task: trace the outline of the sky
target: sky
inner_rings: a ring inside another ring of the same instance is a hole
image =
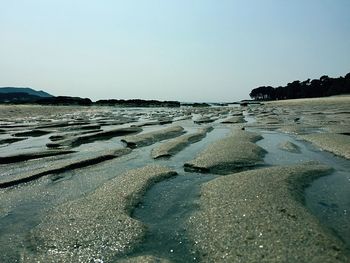
[[[250,91],[254,88],[265,85],[279,86],[298,79],[318,78],[324,75],[335,77],[343,76],[350,71],[350,0],[123,0],[0,0],[0,86],[14,86],[29,87],[56,95],[88,97],[93,100],[113,98],[118,99],[130,99],[134,98],[187,101],[228,102],[249,98]]]

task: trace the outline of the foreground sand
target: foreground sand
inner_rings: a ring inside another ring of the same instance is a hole
[[[108,262],[117,255],[130,251],[134,245],[141,241],[145,231],[145,226],[140,222],[131,218],[130,215],[134,207],[140,200],[145,191],[153,184],[177,174],[175,172],[160,166],[149,166],[143,168],[132,170],[118,177],[99,188],[94,192],[85,197],[63,204],[50,212],[43,221],[32,232],[30,236],[31,243],[23,253],[22,262],[89,262],[93,261],[98,262],[102,260]]]
[[[319,164],[308,163],[289,166],[279,166],[236,173],[218,178],[202,186],[200,201],[200,208],[189,220],[190,235],[201,262],[346,262],[350,261],[349,252],[342,241],[326,228],[306,209],[304,201],[304,189],[314,180],[331,172],[330,168]],[[350,111],[350,96],[327,98],[269,102],[261,106],[253,106],[247,110],[256,118],[257,122],[246,125],[255,129],[273,130],[296,134],[299,138],[313,143],[316,147],[342,157],[349,159],[350,143],[349,137]],[[285,144],[280,145],[281,149],[299,154],[299,150],[295,145]],[[212,160],[207,160],[208,165]]]
[[[303,189],[311,180],[331,172],[328,167],[312,164],[260,169],[234,174],[216,179],[202,186],[202,194],[200,200],[200,210],[191,217],[189,222],[193,241],[196,248],[200,253],[200,260],[204,262],[328,262],[347,262],[348,258],[343,244],[323,228],[315,218],[303,205]]]

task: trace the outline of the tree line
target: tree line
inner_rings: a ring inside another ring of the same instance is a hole
[[[306,98],[323,97],[335,95],[346,94],[350,94],[350,72],[343,77],[335,78],[331,78],[325,75],[318,79],[309,80],[301,81],[297,80],[287,84],[286,86],[273,87],[271,86],[263,86],[253,89],[249,95],[252,99],[257,100],[280,100],[289,99]]]

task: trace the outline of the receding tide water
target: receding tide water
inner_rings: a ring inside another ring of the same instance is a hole
[[[322,223],[334,231],[350,248],[350,217],[349,213],[350,209],[350,161],[337,157],[330,153],[318,150],[310,144],[303,141],[297,140],[292,136],[276,132],[265,132],[263,134],[264,139],[256,143],[268,151],[264,159],[267,165],[285,165],[311,161],[318,161],[324,164],[328,165],[334,169],[331,175],[321,177],[315,180],[310,186],[305,189],[305,204],[317,217]],[[279,146],[287,141],[293,143],[299,147],[301,153],[295,153],[281,150]]]
[[[187,234],[186,223],[190,215],[197,210],[201,184],[220,176],[208,173],[204,174],[184,171],[183,164],[194,157],[211,143],[226,136],[233,127],[241,127],[242,124],[221,124],[220,122],[229,115],[231,111],[237,111],[237,108],[225,107],[222,112],[212,112],[207,118],[213,118],[212,122],[202,125],[210,125],[215,128],[202,140],[192,144],[173,157],[154,160],[150,157],[151,150],[164,142],[157,142],[149,146],[134,149],[130,154],[91,166],[79,169],[65,171],[58,174],[49,175],[28,183],[0,190],[0,262],[19,262],[23,248],[27,246],[29,231],[36,226],[51,208],[68,201],[87,195],[103,184],[128,170],[155,163],[172,168],[177,172],[177,176],[158,183],[148,189],[142,200],[133,210],[131,216],[147,225],[147,233],[142,243],[126,254],[117,256],[115,259],[141,255],[153,255],[172,260],[174,262],[184,262],[199,261]],[[326,227],[332,229],[350,248],[350,186],[350,161],[318,150],[314,147],[289,135],[254,128],[252,129],[262,133],[263,139],[256,143],[267,151],[264,160],[266,166],[293,164],[308,161],[319,161],[332,167],[334,171],[331,175],[322,177],[314,181],[305,191],[305,205]],[[117,136],[111,139],[91,142],[75,148],[76,153],[42,159],[37,159],[19,163],[0,165],[1,178],[10,178],[15,175],[47,167],[56,163],[92,156],[100,151],[125,147]],[[172,109],[134,109],[128,113],[133,117],[138,116],[138,120],[133,119],[129,123],[117,125],[108,125],[108,120],[114,120],[116,115],[127,115],[127,112],[111,108],[104,111],[101,118],[107,119],[107,125],[101,128],[105,130],[157,119],[157,115],[171,115],[175,118],[181,116],[202,115],[206,114],[206,109],[198,111],[184,110],[179,113]],[[1,145],[0,156],[43,150],[51,135],[59,131],[50,130],[52,134],[34,137],[16,143]],[[194,124],[192,119],[177,121],[176,125],[180,125],[189,133],[194,132],[200,125]],[[279,145],[287,141],[292,142],[300,148],[300,154],[281,150]],[[174,124],[144,126],[141,134],[174,125]],[[254,123],[254,118],[246,115],[247,122]],[[8,133],[0,138],[7,138],[12,130],[7,128]],[[83,118],[89,120],[89,115],[82,114]]]

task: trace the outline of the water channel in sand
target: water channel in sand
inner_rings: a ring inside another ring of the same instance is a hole
[[[183,262],[196,261],[196,255],[191,249],[187,236],[185,223],[190,215],[198,208],[198,201],[201,185],[218,176],[211,174],[203,174],[184,172],[183,164],[205,148],[212,142],[228,134],[232,126],[219,124],[215,122],[215,129],[211,132],[201,141],[191,145],[170,159],[153,160],[150,156],[150,151],[160,143],[134,150],[129,155],[93,166],[43,178],[34,183],[9,189],[1,190],[0,195],[1,204],[0,209],[1,214],[0,223],[0,249],[2,262],[15,262],[18,258],[18,252],[26,241],[26,235],[31,228],[38,224],[48,209],[59,204],[79,197],[92,191],[101,185],[124,171],[154,163],[167,166],[177,171],[178,176],[161,182],[153,186],[145,195],[141,203],[134,210],[131,216],[147,224],[148,230],[144,242],[128,255],[154,255],[170,259],[175,262]],[[350,204],[350,162],[326,152],[319,151],[309,144],[297,139],[293,136],[276,132],[266,131],[257,131],[262,133],[264,139],[256,143],[268,151],[264,159],[266,166],[292,164],[307,161],[319,161],[334,168],[332,175],[322,177],[314,181],[305,191],[305,203],[308,208],[325,226],[332,229],[350,248],[350,226],[349,222]],[[106,147],[123,147],[119,139],[115,138],[107,141],[97,142],[80,146],[80,154],[84,153],[89,154],[92,149],[102,149]],[[278,145],[286,141],[292,142],[301,149],[301,153],[293,153],[281,150]],[[192,132],[199,126],[195,126],[189,121],[179,122],[188,132]],[[159,126],[145,127],[145,131],[155,130]],[[255,120],[251,117],[245,117],[249,124]],[[41,139],[47,140],[48,136],[44,135]],[[15,144],[10,151],[17,149]],[[54,157],[61,160],[67,157]],[[2,152],[6,152],[6,148],[2,148]],[[40,147],[39,143],[34,147]]]
[[[149,226],[148,234],[144,243],[140,245],[132,255],[140,255],[151,254],[170,259],[175,262],[183,262],[196,261],[196,255],[191,251],[191,247],[188,243],[185,224],[188,218],[198,207],[196,203],[199,197],[201,183],[202,184],[217,177],[217,175],[207,174],[184,173],[181,166],[177,168],[179,176],[157,184],[148,191],[140,205],[135,209],[133,216]],[[334,171],[331,175],[322,177],[314,181],[305,191],[305,205],[325,226],[329,228],[350,247],[350,236],[349,213],[350,205],[348,201],[350,197],[350,176],[348,172],[350,168],[350,162],[326,152],[319,151],[308,143],[298,140],[291,135],[268,131],[260,131],[264,138],[256,143],[267,151],[264,160],[266,165],[286,165],[312,161],[318,161],[332,167]],[[286,151],[280,149],[279,145],[287,141],[291,142],[301,148],[301,153],[294,153]],[[195,152],[190,147],[177,157],[173,158],[172,162],[179,163]],[[210,138],[203,141],[211,141]],[[197,145],[206,144],[202,142]]]
[[[350,209],[350,161],[344,159],[336,156],[330,153],[318,150],[310,144],[306,142],[298,140],[293,136],[276,132],[266,132],[262,132],[264,139],[256,143],[268,151],[264,160],[267,165],[285,165],[311,161],[318,161],[335,169],[331,175],[321,177],[312,182],[310,186],[305,189],[305,205],[323,224],[335,232],[347,245],[350,249],[350,217],[349,213]],[[292,142],[300,148],[301,153],[294,153],[282,150],[278,146],[287,141]]]

